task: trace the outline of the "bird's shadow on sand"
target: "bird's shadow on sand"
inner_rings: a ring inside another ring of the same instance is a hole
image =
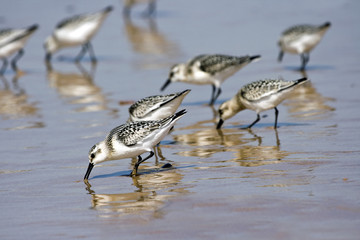
[[[309,65],[305,67],[305,68],[306,73],[308,71],[325,70],[328,70],[335,69],[335,67],[331,65]],[[284,66],[285,71],[286,70],[293,71],[298,71],[302,72],[301,68],[298,66]]]
[[[188,102],[184,102],[183,105],[186,106],[200,106],[213,107],[217,105],[219,105],[224,102],[228,100],[229,99],[217,99],[213,105],[211,105],[210,106],[209,101],[200,101]]]
[[[188,165],[186,166],[176,167],[172,166],[168,167],[163,167],[148,169],[139,169],[138,171],[138,175],[135,176],[139,176],[144,175],[168,171],[176,169],[181,169],[193,167],[196,165]],[[116,172],[108,174],[97,175],[93,177],[90,179],[89,180],[101,178],[118,177],[133,177],[129,174],[131,174],[131,171],[119,171],[117,172]]]

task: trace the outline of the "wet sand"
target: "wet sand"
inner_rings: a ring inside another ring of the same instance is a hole
[[[10,68],[0,80],[1,202],[0,239],[7,239],[234,239],[358,239],[360,235],[360,157],[359,64],[360,50],[358,43],[360,32],[358,27],[360,4],[355,1],[304,1],[300,4],[289,1],[225,1],[157,1],[157,16],[152,20],[140,16],[145,5],[135,6],[130,19],[125,20],[122,15],[122,1],[58,1],[12,1],[3,6],[0,16],[0,28],[27,26],[37,22],[41,27],[26,44],[25,54],[18,64],[23,74],[15,75]],[[178,121],[173,131],[161,143],[156,156],[141,165],[139,176],[133,178],[125,176],[132,170],[132,159],[104,163],[94,168],[87,186],[82,180],[88,164],[87,154],[91,146],[104,138],[108,131],[127,120],[129,104],[148,95],[159,94],[171,66],[202,53],[219,53],[239,55],[261,54],[263,59],[244,68],[222,84],[222,93],[213,108],[207,105],[212,87],[173,83],[165,90],[166,94],[191,88],[181,107],[188,109],[188,114]],[[265,112],[266,116],[251,131],[239,129],[253,121],[257,115],[251,111],[243,111],[227,121],[221,131],[216,130],[215,114],[219,104],[232,97],[242,85],[255,80],[280,76],[288,80],[301,78],[305,73],[311,79],[310,83],[302,86],[287,100],[279,106],[279,129],[273,130],[274,110]],[[55,55],[51,70],[44,65],[43,41],[59,20],[75,14],[97,10],[111,4],[115,8],[93,41],[94,50],[99,60],[98,65],[92,66],[88,57],[78,66],[71,61],[80,48],[67,49]],[[310,55],[310,61],[304,74],[296,70],[300,67],[300,57],[286,54],[281,64],[276,61],[278,52],[276,43],[281,32],[292,24],[305,23],[320,24],[330,20],[332,25],[322,41]],[[168,169],[159,168],[167,162],[174,166]]]

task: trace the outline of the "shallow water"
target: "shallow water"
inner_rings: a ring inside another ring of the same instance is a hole
[[[15,75],[9,68],[0,80],[1,197],[0,239],[70,239],[74,238],[97,239],[145,239],[186,239],[358,239],[360,235],[360,153],[358,132],[360,128],[359,93],[359,17],[360,4],[356,1],[303,1],[301,5],[288,1],[194,1],[158,1],[156,19],[149,20],[140,16],[145,5],[135,7],[130,21],[122,18],[122,1],[57,1],[12,1],[3,6],[0,16],[0,27],[21,27],[37,23],[41,26],[26,45],[25,54],[18,64],[23,74]],[[262,59],[245,67],[223,84],[222,92],[213,109],[205,104],[210,100],[211,87],[173,83],[166,89],[166,93],[192,88],[181,107],[189,111],[176,125],[173,131],[161,143],[156,156],[141,165],[139,176],[132,178],[126,176],[132,170],[131,159],[104,163],[94,168],[87,186],[82,180],[88,163],[87,154],[90,147],[104,138],[108,131],[127,120],[129,105],[140,98],[159,93],[172,64],[184,61],[199,53],[262,54]],[[215,113],[220,103],[232,97],[242,85],[255,80],[281,76],[288,80],[299,78],[306,74],[312,82],[302,86],[287,100],[279,106],[279,129],[273,130],[274,113],[271,109],[251,131],[239,129],[253,121],[257,115],[252,111],[244,111],[225,122],[222,131],[215,130]],[[46,68],[44,61],[43,41],[60,19],[74,14],[94,11],[111,3],[115,8],[92,43],[99,61],[94,67],[87,58],[78,66],[70,61],[79,52],[78,48],[61,51],[55,57],[51,68]],[[322,41],[312,53],[306,73],[299,73],[300,57],[286,54],[281,64],[276,62],[278,52],[276,41],[283,30],[293,24],[302,23],[319,24],[329,20],[333,24]],[[172,163],[172,168],[159,168],[166,163]]]

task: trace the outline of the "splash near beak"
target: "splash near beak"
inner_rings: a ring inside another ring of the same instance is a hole
[[[165,89],[171,82],[170,78],[169,80],[168,78],[165,83],[161,88],[161,91],[165,90]]]
[[[224,122],[224,120],[220,118],[218,123],[216,129],[220,129]]]
[[[89,163],[85,176],[84,175],[84,180],[88,180],[88,178],[94,166],[94,164],[90,163]]]

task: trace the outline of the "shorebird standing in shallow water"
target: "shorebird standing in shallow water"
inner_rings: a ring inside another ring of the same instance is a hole
[[[107,16],[112,10],[113,6],[109,6],[104,9],[98,12],[86,14],[78,15],[65,19],[59,23],[56,27],[54,31],[45,41],[44,47],[46,52],[46,61],[49,62],[53,54],[59,50],[66,47],[71,47],[81,45],[82,49],[75,59],[76,62],[80,61],[84,55],[86,51],[88,51],[92,62],[96,62],[96,58],[91,44],[90,42],[92,38],[97,32],[100,27]]]
[[[278,43],[280,48],[280,52],[278,57],[278,61],[281,62],[285,51],[292,54],[297,54],[301,56],[302,64],[300,70],[304,71],[305,67],[309,60],[309,56],[310,52],[320,41],[325,33],[331,25],[330,21],[323,24],[315,26],[313,25],[297,25],[289,28],[283,32]]]
[[[138,157],[138,161],[136,162],[130,176],[137,175],[137,171],[140,164],[150,158],[154,155],[152,148],[156,145],[168,134],[169,130],[173,127],[177,120],[181,118],[187,111],[184,109],[170,116],[160,120],[154,121],[140,121],[121,125],[111,130],[105,139],[105,140],[98,143],[91,148],[89,152],[89,163],[87,171],[83,180],[87,180],[94,166],[99,163],[106,161],[128,158]],[[146,152],[151,152],[144,160],[140,155]]]
[[[240,57],[216,54],[214,55],[200,55],[195,57],[186,63],[177,64],[172,67],[170,72],[169,77],[161,89],[162,92],[171,82],[185,82],[193,84],[200,84],[198,85],[211,84],[212,86],[212,94],[210,102],[210,105],[213,105],[216,100],[221,93],[221,89],[220,87],[223,82],[242,68],[251,62],[260,59],[260,55],[252,56],[246,56]]]
[[[182,102],[184,98],[191,90],[188,89],[181,92],[174,93],[174,94],[150,96],[142,99],[131,105],[129,109],[129,114],[130,116],[128,122],[142,121],[155,120],[159,120],[174,114]]]
[[[28,39],[34,31],[38,28],[37,23],[27,28],[21,29],[0,29],[0,59],[3,59],[3,64],[0,70],[0,75],[3,75],[7,67],[8,63],[7,58],[16,52],[18,53],[11,62],[12,67],[14,71],[17,71],[17,67],[16,62],[21,58],[24,53],[24,46]]]
[[[246,109],[252,110],[257,113],[257,119],[246,128],[250,128],[257,123],[260,119],[260,112],[274,108],[275,110],[275,121],[274,128],[277,128],[278,111],[277,106],[285,99],[286,99],[293,89],[298,85],[307,81],[307,78],[302,78],[297,80],[291,81],[286,81],[279,79],[273,80],[271,79],[256,81],[246,85],[240,89],[238,93],[231,99],[221,104],[218,111],[220,119],[217,125],[217,129],[220,129],[225,120],[230,118],[239,112]]]

